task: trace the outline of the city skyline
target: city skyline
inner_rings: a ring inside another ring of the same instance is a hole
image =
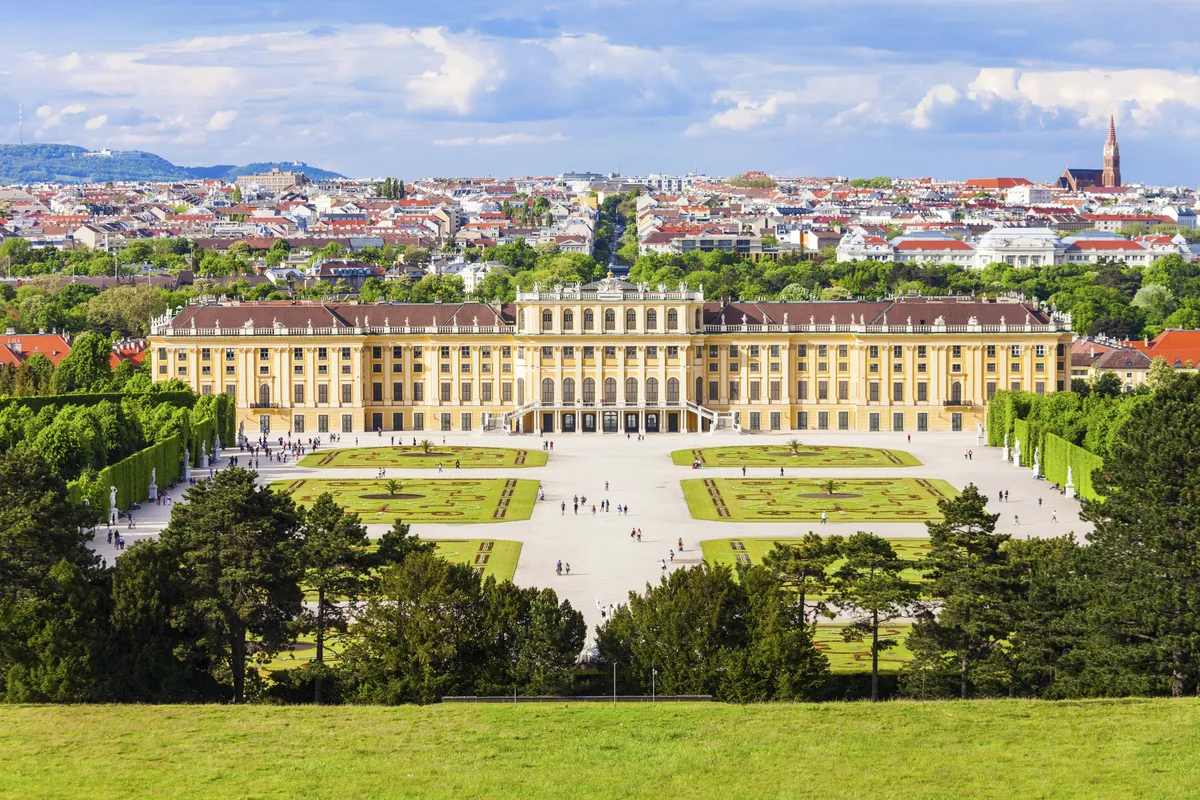
[[[0,74],[0,141],[17,142],[17,108],[24,105],[24,140],[152,151],[182,165],[296,159],[354,176],[555,174],[572,170],[726,174],[755,169],[786,175],[926,175],[948,179],[1012,174],[1051,183],[1068,167],[1094,163],[1112,113],[1125,145],[1125,183],[1195,184],[1197,177],[1181,167],[1200,133],[1200,81],[1186,43],[1163,40],[1162,12],[1170,14],[1175,30],[1200,13],[1171,2],[1151,2],[1114,32],[1116,2],[1095,3],[1083,17],[1075,3],[986,0],[965,10],[939,0],[901,3],[806,4],[800,9],[774,1],[634,4],[598,1],[584,4],[480,3],[395,9],[370,1],[335,11],[310,2],[186,5],[130,3],[99,18],[94,8],[71,2],[48,8],[17,6],[6,21],[17,47]]]

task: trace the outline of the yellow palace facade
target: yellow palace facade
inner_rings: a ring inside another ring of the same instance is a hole
[[[904,297],[877,301],[781,302],[710,302],[698,291],[631,284],[610,278],[592,283],[520,292],[515,303],[373,304],[308,302],[200,303],[153,320],[150,342],[155,380],[180,379],[202,394],[224,392],[236,397],[241,430],[248,436],[340,432],[540,432],[548,434],[662,433],[732,429],[744,432],[823,430],[912,431],[974,429],[994,391],[1012,387],[1040,393],[1062,390],[1069,379],[1070,327],[1032,304],[1010,299]]]

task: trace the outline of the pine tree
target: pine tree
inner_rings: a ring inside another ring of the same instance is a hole
[[[963,699],[968,698],[972,684],[972,671],[987,660],[1009,633],[1011,624],[1007,603],[1011,598],[1012,587],[1008,561],[1003,545],[1011,537],[993,532],[999,515],[986,513],[986,499],[970,483],[958,498],[938,502],[941,521],[927,523],[931,549],[924,562],[929,594],[940,601],[936,616],[926,615],[915,624],[910,644],[916,655],[954,661],[957,666],[960,694]]]
[[[845,539],[841,547],[842,564],[835,570],[832,599],[841,612],[850,614],[852,622],[842,630],[847,641],[860,641],[868,635],[871,641],[871,701],[878,701],[879,653],[900,643],[897,639],[879,637],[880,627],[906,614],[918,597],[917,584],[903,577],[901,573],[911,565],[899,557],[889,542],[872,534],[859,532]]]

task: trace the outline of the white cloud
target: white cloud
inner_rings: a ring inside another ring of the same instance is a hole
[[[1030,120],[1041,126],[1065,122],[1083,127],[1103,127],[1112,113],[1137,127],[1155,125],[1171,112],[1179,110],[1200,114],[1200,75],[1163,69],[1088,70],[1021,70],[1013,68],[983,68],[962,88],[943,83],[931,87],[916,105],[903,114],[903,120],[916,129],[925,130],[936,128],[940,120],[983,112],[1007,113],[1017,120]]]
[[[107,115],[98,115],[87,120],[84,126],[85,130],[92,131],[97,130],[105,126],[109,119]]]
[[[933,113],[939,105],[953,105],[960,97],[959,91],[949,84],[939,84],[931,88],[912,111],[910,117],[910,124],[916,129],[927,129],[933,126]]]
[[[462,116],[470,114],[475,93],[482,91],[494,91],[505,74],[497,61],[487,49],[476,46],[460,46],[451,41],[441,30],[427,29],[416,32],[412,38],[415,42],[442,56],[443,60],[438,69],[425,71],[407,81],[406,86],[409,91],[408,106],[414,109],[448,109]]]
[[[495,146],[550,143],[567,141],[568,137],[560,133],[541,135],[521,132],[523,133],[511,133],[481,137],[462,137],[432,140],[434,145],[442,147]]]
[[[206,126],[207,131],[223,131],[229,129],[237,119],[238,115],[238,111],[228,110],[222,110],[214,113],[210,118]]]

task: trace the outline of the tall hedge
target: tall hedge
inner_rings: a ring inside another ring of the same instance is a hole
[[[174,436],[153,445],[101,470],[93,476],[84,476],[70,484],[70,494],[76,502],[87,498],[95,520],[99,521],[104,519],[109,509],[110,487],[117,487],[117,507],[128,511],[133,502],[144,503],[149,500],[148,492],[152,469],[156,472],[155,478],[158,488],[164,488],[171,482],[181,477],[182,465],[181,437]]]
[[[1101,500],[1100,496],[1094,489],[1092,479],[1093,472],[1103,467],[1102,458],[1053,434],[1046,434],[1044,440],[1041,469],[1046,478],[1060,485],[1066,485],[1068,468],[1070,467],[1076,493],[1089,500]]]
[[[184,408],[190,408],[196,403],[196,395],[190,391],[164,391],[144,394],[130,394],[118,392],[108,393],[88,393],[53,395],[0,397],[0,410],[12,406],[26,407],[35,412],[47,407],[59,408],[75,405],[94,405],[108,400],[119,404],[124,400],[130,398],[151,397],[157,402],[165,403]]]

